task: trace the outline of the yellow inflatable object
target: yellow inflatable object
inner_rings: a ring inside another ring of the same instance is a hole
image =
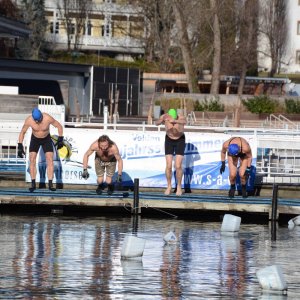
[[[60,158],[63,159],[67,159],[71,157],[72,153],[71,145],[66,141],[64,140],[63,142],[64,146],[57,151]],[[51,137],[54,144],[55,146],[59,137],[56,135],[52,135]]]
[[[71,156],[70,153],[71,152],[68,148],[67,146],[64,146],[58,150],[59,157],[64,159],[65,158],[69,158]]]

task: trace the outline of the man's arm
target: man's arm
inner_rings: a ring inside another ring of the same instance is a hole
[[[27,119],[26,119],[19,135],[18,139],[18,143],[23,143],[24,138],[27,131],[30,126],[28,123]]]
[[[51,119],[50,124],[57,128],[58,130],[58,134],[59,136],[63,136],[63,128],[61,124],[56,120],[52,117],[50,116]]]
[[[160,117],[155,123],[157,126],[160,125],[166,121],[169,117],[169,115],[168,114],[164,114],[160,116]]]
[[[249,152],[248,150],[246,154],[247,158],[247,167],[250,168],[251,168],[252,162],[252,151],[249,145]]]
[[[225,143],[223,143],[221,151],[221,160],[222,162],[225,161],[226,157],[226,152],[227,152],[226,148]]]
[[[174,120],[170,122],[175,124],[176,123],[181,125],[185,125],[186,123],[186,118],[183,116],[179,116],[177,120]]]
[[[118,175],[122,175],[123,167],[123,161],[121,157],[117,146],[115,144],[115,151],[114,155],[118,163]]]
[[[94,142],[89,148],[84,155],[83,160],[83,169],[87,169],[88,165],[89,156],[92,155],[95,150],[94,149]]]

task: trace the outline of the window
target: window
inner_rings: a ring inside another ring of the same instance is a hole
[[[110,33],[109,26],[110,25],[102,25],[101,28],[101,32],[102,36],[109,36],[109,31]]]
[[[59,34],[59,22],[50,22],[50,33],[53,34]]]
[[[70,34],[75,34],[75,23],[71,23],[70,30]]]
[[[106,15],[104,21],[104,25],[101,26],[101,32],[102,36],[107,37],[111,37],[112,35],[112,28],[113,24],[112,20],[111,15]]]
[[[296,53],[296,63],[299,64],[300,64],[300,50],[297,50]]]
[[[91,36],[92,35],[91,31],[92,33],[92,26],[93,26],[89,20],[86,25],[83,29],[83,34],[86,35],[87,35]]]

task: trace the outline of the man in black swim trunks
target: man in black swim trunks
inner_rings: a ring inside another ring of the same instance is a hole
[[[170,109],[167,114],[163,114],[156,122],[156,125],[165,124],[166,131],[165,144],[165,149],[166,167],[165,171],[167,183],[167,188],[164,194],[169,195],[172,189],[171,183],[172,179],[172,168],[173,156],[175,153],[175,164],[177,184],[176,191],[176,195],[178,196],[182,195],[182,186],[181,188],[183,173],[182,167],[183,157],[184,159],[185,143],[184,126],[186,123],[186,118],[182,115],[177,115],[176,109]]]
[[[225,170],[225,165],[226,153],[227,153],[229,172],[229,178],[230,184],[229,197],[232,198],[234,197],[236,186],[236,180],[238,164],[239,162],[239,175],[241,180],[242,188],[242,197],[246,199],[247,195],[246,186],[248,177],[251,171],[252,155],[251,148],[249,144],[244,138],[240,137],[233,137],[223,143],[221,154],[221,164],[220,173],[222,174]]]
[[[49,190],[53,191],[57,190],[53,186],[53,176],[54,172],[53,155],[53,145],[50,134],[50,125],[52,125],[58,129],[58,134],[57,149],[64,147],[63,140],[63,128],[61,124],[47,113],[42,113],[38,108],[34,108],[31,115],[27,117],[19,135],[18,144],[18,157],[22,158],[25,153],[23,146],[23,141],[26,133],[29,127],[32,129],[32,133],[31,138],[29,149],[29,156],[30,164],[29,169],[32,182],[29,191],[32,192],[36,189],[36,162],[37,154],[41,145],[45,154],[47,165],[47,174],[49,186]]]

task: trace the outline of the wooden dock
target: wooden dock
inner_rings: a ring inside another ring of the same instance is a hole
[[[138,199],[138,209],[141,214],[152,209],[152,210],[164,212],[171,215],[178,212],[206,212],[238,213],[263,214],[270,219],[272,211],[272,197],[252,197],[244,198],[237,196],[232,199],[226,197],[227,191],[223,191],[225,195],[204,194],[199,193],[195,194],[184,194],[180,197],[173,194],[166,196],[161,192],[139,192],[137,195],[132,192],[116,192],[111,195],[103,194],[97,195],[94,190],[65,189],[52,192],[47,189],[38,189],[31,193],[25,188],[1,187],[0,194],[0,212],[7,206],[18,208],[18,206],[27,207],[33,206],[42,208],[47,207],[53,210],[59,208],[64,210],[64,208],[82,209],[86,208],[95,209],[120,209],[125,208],[127,213],[135,213],[134,206],[136,199]],[[278,198],[277,209],[277,216],[284,215],[300,215],[300,199],[292,198]]]

